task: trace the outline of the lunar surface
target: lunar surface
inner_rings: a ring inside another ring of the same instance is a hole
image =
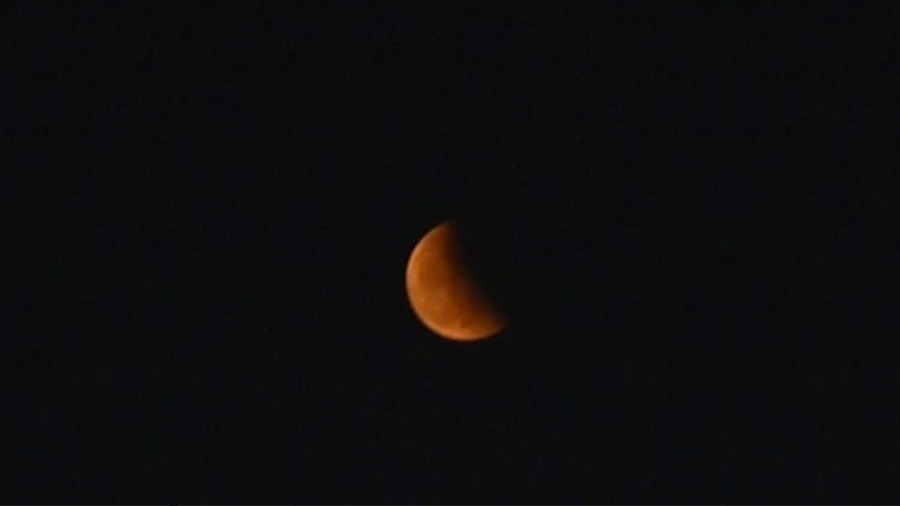
[[[493,336],[505,327],[504,319],[475,280],[464,260],[456,228],[451,222],[444,222],[431,230],[420,240],[411,253],[406,270],[406,289],[412,309],[425,326],[437,334],[448,339],[460,341],[473,341]]]

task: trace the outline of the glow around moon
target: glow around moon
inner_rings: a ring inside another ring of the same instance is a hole
[[[505,321],[473,277],[464,261],[456,230],[452,222],[444,222],[431,230],[420,240],[411,253],[406,270],[406,288],[412,309],[425,326],[442,337],[459,341],[473,341],[493,336],[505,327]]]

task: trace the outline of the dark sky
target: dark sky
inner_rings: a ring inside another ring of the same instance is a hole
[[[897,502],[898,431],[897,210],[900,19],[890,12],[871,25],[856,11],[706,12],[684,9],[620,12],[543,5],[510,10],[472,4],[447,10],[347,6],[311,9],[275,2],[264,8],[156,9],[11,8],[13,57],[3,70],[3,208],[6,217],[2,333],[4,416],[13,422],[0,481],[0,497],[27,502],[675,502]],[[511,326],[497,338],[464,346],[434,337],[414,318],[406,299],[403,275],[408,254],[425,231],[448,218],[462,227],[483,281],[506,311]]]

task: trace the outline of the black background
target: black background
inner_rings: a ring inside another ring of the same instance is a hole
[[[7,499],[40,501],[482,502],[897,502],[898,454],[896,232],[900,42],[897,13],[877,13],[878,24],[853,11],[707,12],[680,8],[619,12],[538,4],[514,9],[473,5],[449,9],[340,6],[316,9],[272,3],[263,8],[157,9],[6,8],[14,25],[3,93],[5,243],[2,385],[8,444],[0,485]],[[407,303],[403,274],[410,250],[425,232],[443,220],[456,220],[473,251],[481,277],[510,317],[510,327],[496,339],[461,345],[434,337],[416,320]]]

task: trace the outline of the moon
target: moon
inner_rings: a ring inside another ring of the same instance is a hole
[[[464,259],[456,227],[452,222],[444,222],[431,229],[415,246],[408,260],[406,271],[406,285],[408,297],[413,310],[424,325],[439,336],[456,341],[475,341],[495,335],[506,326],[505,320],[473,276]]]

